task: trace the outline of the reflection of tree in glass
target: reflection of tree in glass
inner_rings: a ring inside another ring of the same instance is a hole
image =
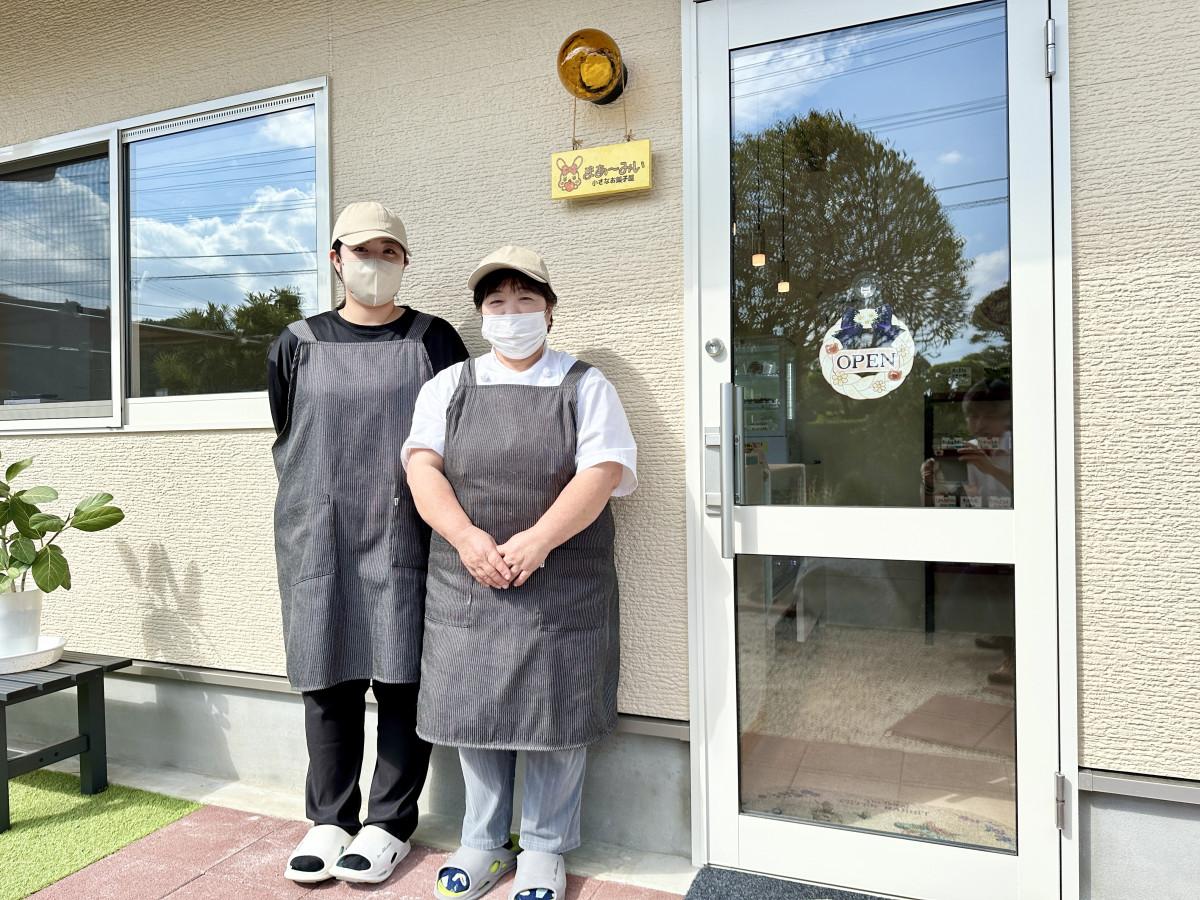
[[[971,324],[977,333],[971,336],[971,343],[988,343],[998,339],[1000,344],[1006,349],[1011,347],[1011,295],[1010,282],[1006,281],[1003,285],[991,291],[978,302],[971,315]]]
[[[963,255],[963,246],[934,190],[910,158],[832,112],[813,112],[736,139],[732,148],[736,237],[733,270],[736,294],[736,324],[738,335],[783,333],[803,347],[817,341],[853,302],[848,291],[857,277],[868,273],[878,280],[881,297],[910,328],[919,350],[947,344],[966,324],[968,262]],[[780,221],[787,216],[787,259],[781,259]],[[760,250],[767,254],[768,266],[753,267],[750,255]],[[790,281],[790,293],[777,294],[775,281]]]
[[[265,389],[265,356],[271,341],[290,323],[303,317],[300,292],[294,288],[286,287],[263,292],[248,292],[242,304],[232,305],[208,303],[204,308],[189,309],[169,318],[139,322],[143,395],[164,391],[172,395],[234,392]]]

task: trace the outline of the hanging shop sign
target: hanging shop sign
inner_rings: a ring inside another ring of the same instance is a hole
[[[554,153],[551,157],[551,199],[575,199],[651,189],[651,149],[649,140],[635,140],[629,123],[625,92],[629,83],[629,67],[615,40],[600,29],[584,28],[569,35],[559,49],[555,67],[562,85],[572,97],[572,117],[571,150]],[[619,99],[624,126],[624,142],[584,149],[576,131],[579,102],[601,108]]]
[[[651,189],[651,142],[647,140],[632,140],[605,146],[567,150],[551,154],[551,199],[571,199]]]
[[[899,387],[911,371],[915,350],[911,333],[903,321],[893,315],[891,305],[877,307],[849,308],[844,314],[841,322],[825,333],[820,354],[821,371],[826,381],[841,394],[856,400],[878,399]]]

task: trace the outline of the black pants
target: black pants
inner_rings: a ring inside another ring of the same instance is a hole
[[[303,693],[309,764],[306,787],[306,813],[313,824],[334,824],[353,834],[360,829],[361,792],[358,784],[363,760],[366,680],[354,680],[325,689]],[[416,734],[417,684],[392,684],[375,681],[372,686],[378,706],[377,759],[364,824],[378,825],[400,840],[408,840],[416,828],[418,816],[417,804],[427,775],[431,746]]]

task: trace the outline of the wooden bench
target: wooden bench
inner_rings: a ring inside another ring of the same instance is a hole
[[[132,659],[67,651],[59,662],[31,671],[0,676],[0,744],[6,752],[0,763],[0,833],[10,828],[10,817],[8,783],[10,779],[76,755],[80,758],[81,794],[90,795],[104,791],[108,785],[106,750],[104,694],[104,674],[131,665]],[[78,736],[51,746],[26,753],[8,754],[7,747],[6,711],[8,707],[27,700],[72,688],[78,688]]]

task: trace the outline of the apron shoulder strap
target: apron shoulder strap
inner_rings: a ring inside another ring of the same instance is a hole
[[[581,360],[577,360],[568,371],[561,385],[564,390],[576,391],[580,381],[587,371],[593,368],[590,364]]]
[[[460,371],[458,381],[447,404],[447,426],[449,429],[451,420],[460,411],[465,400],[465,391],[475,385],[474,358],[468,358],[464,363]]]
[[[432,316],[422,312],[416,312],[416,319],[410,327],[405,336],[405,340],[414,341],[421,341],[432,321]]]
[[[464,363],[458,383],[458,388],[469,387],[476,385],[475,368],[475,358],[468,358]]]
[[[303,319],[289,324],[288,328],[298,339],[302,343],[315,343],[316,339],[311,327],[307,321]]]

